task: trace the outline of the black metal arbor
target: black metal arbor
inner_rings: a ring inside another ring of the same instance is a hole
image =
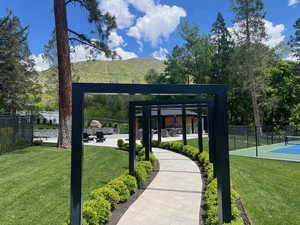
[[[135,114],[138,108],[142,110],[143,114],[143,142],[145,149],[146,156],[146,160],[149,160],[150,156],[152,139],[152,132],[151,121],[152,113],[155,109],[157,111],[158,127],[158,143],[162,142],[161,141],[161,109],[166,108],[178,109],[182,109],[182,131],[183,141],[184,145],[187,145],[186,111],[187,108],[197,108],[198,126],[198,148],[200,153],[203,149],[202,124],[201,120],[202,116],[201,108],[207,108],[209,116],[208,122],[209,126],[209,142],[210,162],[214,163],[214,135],[213,130],[214,112],[213,114],[214,106],[214,99],[206,99],[190,99],[170,100],[158,101],[160,100],[152,101],[133,101],[129,103],[129,173],[134,176],[135,170],[135,161],[136,155],[135,151],[136,147],[136,119]]]
[[[97,94],[124,94],[133,95],[137,94],[152,95],[191,95],[208,94],[214,96],[213,118],[214,120],[212,132],[214,137],[213,144],[214,153],[215,173],[218,183],[218,200],[220,224],[230,222],[231,218],[230,179],[229,163],[228,140],[227,107],[227,87],[224,85],[159,85],[137,84],[108,84],[86,83],[74,83],[72,91],[72,142],[71,165],[71,225],[82,225],[82,191],[83,147],[82,141],[83,121],[83,108],[84,94],[92,93]]]

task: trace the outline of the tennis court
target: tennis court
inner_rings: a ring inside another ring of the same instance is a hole
[[[259,146],[257,152],[258,158],[264,158],[269,159],[282,160],[300,162],[300,145],[297,144],[293,145],[285,145],[285,143],[280,143],[276,144]],[[256,147],[249,147],[251,148],[247,148],[231,151],[230,150],[230,155],[235,155],[251,157],[256,157]]]

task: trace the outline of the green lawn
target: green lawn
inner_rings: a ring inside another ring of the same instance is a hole
[[[300,163],[263,159],[259,159],[232,155],[230,157],[232,186],[239,192],[249,217],[252,222],[252,225],[299,225],[300,223]],[[197,139],[188,140],[188,144],[197,147]],[[204,150],[207,151],[207,146],[208,139],[204,137]]]
[[[69,211],[70,157],[70,150],[57,150],[56,148],[44,146],[35,146],[0,156],[0,224],[3,225],[60,225],[66,217]],[[126,152],[116,150],[112,148],[102,147],[85,147],[84,166],[84,198],[93,189],[122,174],[127,172],[128,157]]]
[[[236,156],[230,156],[231,170],[231,177],[233,186],[240,194],[248,214],[253,224],[254,225],[296,225],[300,223],[300,171],[300,164],[288,162],[263,159],[259,159]]]

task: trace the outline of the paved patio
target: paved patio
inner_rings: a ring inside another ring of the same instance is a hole
[[[129,137],[128,134],[116,134],[112,135],[105,135],[106,140],[102,143],[98,143],[91,141],[89,143],[85,143],[85,145],[102,146],[117,147],[117,143],[118,139],[128,140]],[[182,135],[179,135],[175,137],[170,137],[162,138],[162,141],[173,141],[182,140]],[[55,137],[51,137],[53,138],[46,138],[48,139],[43,138],[42,140],[47,143],[57,143],[57,138]],[[198,138],[198,135],[196,134],[188,134],[187,137],[187,139],[191,139]],[[153,140],[157,140],[157,134],[153,135]],[[204,135],[205,137],[208,135]]]
[[[153,152],[158,159],[160,164],[160,169],[157,175],[140,197],[133,203],[121,218],[117,225],[195,225],[199,225],[199,218],[202,189],[202,184],[201,175],[198,166],[190,159],[182,155],[158,148],[153,148]]]

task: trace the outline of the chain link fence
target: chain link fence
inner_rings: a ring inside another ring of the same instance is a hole
[[[4,114],[0,114],[0,155],[6,153],[14,151],[14,150],[26,147],[32,145],[33,137],[33,120],[31,116],[23,116]]]
[[[231,151],[235,150],[261,146],[264,145],[269,145],[279,143],[284,143],[286,136],[300,136],[300,126],[262,126],[258,127],[252,126],[229,126],[229,148]]]

